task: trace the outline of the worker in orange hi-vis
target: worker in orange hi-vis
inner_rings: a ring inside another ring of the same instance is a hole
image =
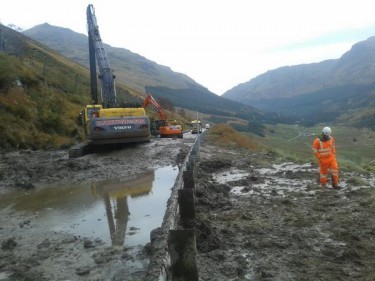
[[[328,173],[330,173],[332,177],[332,187],[338,189],[339,189],[338,166],[335,153],[336,153],[335,142],[331,129],[328,127],[324,127],[320,136],[314,140],[312,148],[314,153],[317,158],[319,162],[320,170],[320,182],[323,188],[326,186],[328,178]]]

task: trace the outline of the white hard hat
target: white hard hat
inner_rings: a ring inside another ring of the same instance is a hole
[[[327,136],[331,136],[331,131],[330,127],[324,127],[322,131],[323,134]]]

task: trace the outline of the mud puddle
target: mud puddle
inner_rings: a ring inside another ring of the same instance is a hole
[[[119,178],[82,185],[50,186],[22,193],[16,191],[0,197],[0,205],[2,210],[11,211],[14,216],[21,216],[25,212],[29,215],[35,216],[32,220],[33,229],[37,228],[40,231],[48,231],[65,232],[82,237],[87,237],[94,240],[98,239],[109,245],[128,246],[144,245],[149,242],[150,231],[161,225],[166,208],[166,204],[178,173],[178,167],[167,166],[155,170],[130,176],[125,178]],[[20,226],[25,232],[30,228],[30,221],[23,221]]]
[[[215,174],[215,180],[221,184],[228,184],[231,188],[231,193],[237,195],[246,195],[276,196],[286,197],[288,193],[299,192],[311,196],[315,195],[318,190],[316,186],[321,186],[318,180],[319,172],[318,168],[310,163],[300,164],[286,162],[282,164],[273,164],[269,167],[250,168],[250,170],[233,169]],[[374,185],[375,178],[370,175],[366,176],[353,173],[347,173],[340,179],[340,186],[342,191],[357,190],[363,188],[368,188]],[[327,189],[330,189],[331,179],[329,179]],[[350,184],[355,179],[355,185]]]

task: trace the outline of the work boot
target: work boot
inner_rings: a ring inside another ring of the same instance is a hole
[[[331,175],[331,181],[332,185],[331,183],[333,189],[341,189],[341,188],[338,184],[338,182],[335,182],[333,175]]]

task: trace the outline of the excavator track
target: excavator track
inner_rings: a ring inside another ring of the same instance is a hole
[[[84,143],[80,143],[73,146],[69,149],[69,158],[76,158],[81,157],[92,152],[92,147],[90,144]]]

